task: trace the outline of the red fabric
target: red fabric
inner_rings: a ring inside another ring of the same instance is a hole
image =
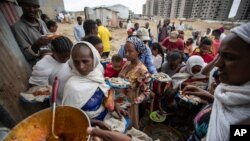
[[[184,41],[181,39],[179,37],[175,43],[174,42],[170,42],[169,39],[169,37],[165,38],[162,42],[162,45],[169,51],[177,50],[184,51]]]
[[[221,42],[219,41],[221,40],[215,39],[214,38],[212,46],[212,50],[215,57],[218,53],[218,50],[220,46]]]
[[[109,78],[114,77],[118,77],[120,71],[114,70],[112,67],[112,63],[110,63],[106,65],[106,68],[104,73],[104,77],[111,77]],[[122,65],[121,69],[122,67],[123,69],[123,67],[126,62],[126,61],[123,60]]]
[[[198,55],[202,57],[205,63],[207,63],[211,62],[214,58],[214,57],[208,54],[201,55],[199,52],[195,52],[191,55]]]
[[[104,74],[105,77],[118,77],[120,71],[117,71],[112,68],[112,63],[110,63],[106,65],[106,68]]]

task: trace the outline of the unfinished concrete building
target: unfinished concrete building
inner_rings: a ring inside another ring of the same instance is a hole
[[[242,21],[248,21],[249,23],[250,19],[250,1],[248,0],[241,0],[238,10],[234,19]]]
[[[156,15],[162,16],[164,18],[170,18],[171,10],[171,6],[172,0],[159,0],[158,3],[158,14]]]
[[[194,0],[191,14],[191,18],[197,18],[205,20],[224,20],[228,19],[228,16],[232,6],[233,0]]]
[[[190,18],[191,16],[192,11],[193,7],[193,4],[194,0],[183,0],[185,1],[184,6],[182,17],[185,18]]]

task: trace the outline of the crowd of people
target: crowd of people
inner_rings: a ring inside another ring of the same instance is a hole
[[[90,135],[99,137],[104,141],[128,141],[153,140],[145,134],[139,137],[133,134],[129,134],[131,130],[141,133],[145,126],[141,121],[143,116],[150,116],[145,114],[148,101],[154,105],[153,109],[158,111],[158,114],[168,113],[174,115],[165,123],[171,126],[185,128],[190,132],[184,135],[184,140],[195,141],[201,140],[204,138],[209,141],[221,140],[229,140],[229,128],[231,124],[250,124],[250,92],[249,88],[250,82],[250,74],[246,73],[250,71],[250,61],[248,57],[250,53],[250,23],[244,24],[231,30],[229,34],[225,36],[223,27],[213,30],[209,27],[206,33],[193,33],[194,36],[185,40],[185,27],[181,20],[179,25],[175,26],[175,22],[170,25],[170,19],[165,19],[162,26],[160,21],[157,27],[157,35],[153,35],[148,22],[145,22],[145,26],[141,26],[137,22],[132,27],[132,22],[128,20],[127,38],[121,46],[117,54],[113,55],[109,63],[104,63],[100,60],[109,58],[112,38],[109,29],[103,26],[100,19],[92,20],[83,20],[82,17],[77,17],[77,23],[72,31],[77,42],[74,46],[72,42],[68,37],[61,35],[55,38],[51,39],[46,35],[57,32],[57,23],[47,18],[40,19],[36,17],[40,5],[38,0],[18,0],[23,12],[20,20],[15,23],[13,27],[13,32],[20,48],[32,69],[32,73],[29,80],[30,86],[52,85],[56,75],[60,80],[57,104],[62,106],[66,105],[75,107],[84,111],[88,115],[91,120],[92,127],[87,129]],[[129,88],[124,88],[118,91],[126,96],[131,100],[131,104],[126,108],[121,108],[119,104],[114,101],[113,107],[106,106],[105,101],[114,90],[107,84],[105,80],[114,77],[119,77],[127,79],[131,85]],[[126,120],[126,124],[130,123],[127,135],[121,132],[111,131],[108,125],[104,121],[105,117],[115,111],[120,118]],[[178,95],[192,95],[198,97],[201,101],[196,105],[191,105],[181,101]],[[169,82],[161,82],[151,79],[151,76],[161,72],[166,74],[173,79]],[[94,128],[98,126],[101,128]]]

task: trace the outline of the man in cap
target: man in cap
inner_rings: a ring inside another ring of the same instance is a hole
[[[167,52],[168,51],[172,51],[177,50],[183,52],[184,50],[184,41],[182,39],[178,38],[178,33],[179,35],[178,31],[172,31],[170,34],[170,36],[164,39],[161,44]]]
[[[42,20],[37,18],[37,14],[40,6],[39,4],[39,0],[18,0],[18,2],[22,9],[23,13],[23,14],[19,20],[13,25],[13,32],[15,36],[17,42],[26,59],[31,66],[32,66],[39,60],[41,55],[42,55],[43,49],[45,50],[49,50],[48,43],[49,45],[49,40],[47,36],[45,36],[48,32],[46,25]]]
[[[140,61],[145,64],[145,65],[150,73],[152,74],[157,73],[156,67],[154,66],[153,61],[151,49],[147,46],[148,42],[149,41],[150,41],[149,33],[147,29],[145,28],[139,28],[137,32],[137,36],[142,40],[147,48],[145,52],[144,53],[140,55]]]

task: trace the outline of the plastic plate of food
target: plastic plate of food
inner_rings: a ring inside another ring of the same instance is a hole
[[[61,35],[56,33],[54,34],[47,34],[48,39],[53,40],[59,37],[61,37]]]
[[[200,103],[201,99],[199,97],[192,95],[183,95],[181,90],[177,95],[181,100],[186,102],[189,103],[193,104],[194,105],[198,105]]]
[[[46,100],[47,99],[49,99],[52,91],[52,87],[48,85],[43,85],[45,86],[37,86],[31,87],[28,91],[24,92],[21,92],[20,97],[21,95],[21,100],[25,102],[35,103],[36,102],[42,102]]]
[[[158,81],[163,82],[168,82],[172,80],[167,74],[160,72],[161,73],[154,74],[151,76],[152,78]]]
[[[150,115],[150,119],[155,122],[164,122],[166,119],[166,114],[159,114],[159,111],[153,111],[155,112],[151,112]]]
[[[131,87],[130,86],[130,82],[126,79],[118,77],[119,78],[109,78],[107,81],[108,85],[112,87],[113,88],[122,89]]]

